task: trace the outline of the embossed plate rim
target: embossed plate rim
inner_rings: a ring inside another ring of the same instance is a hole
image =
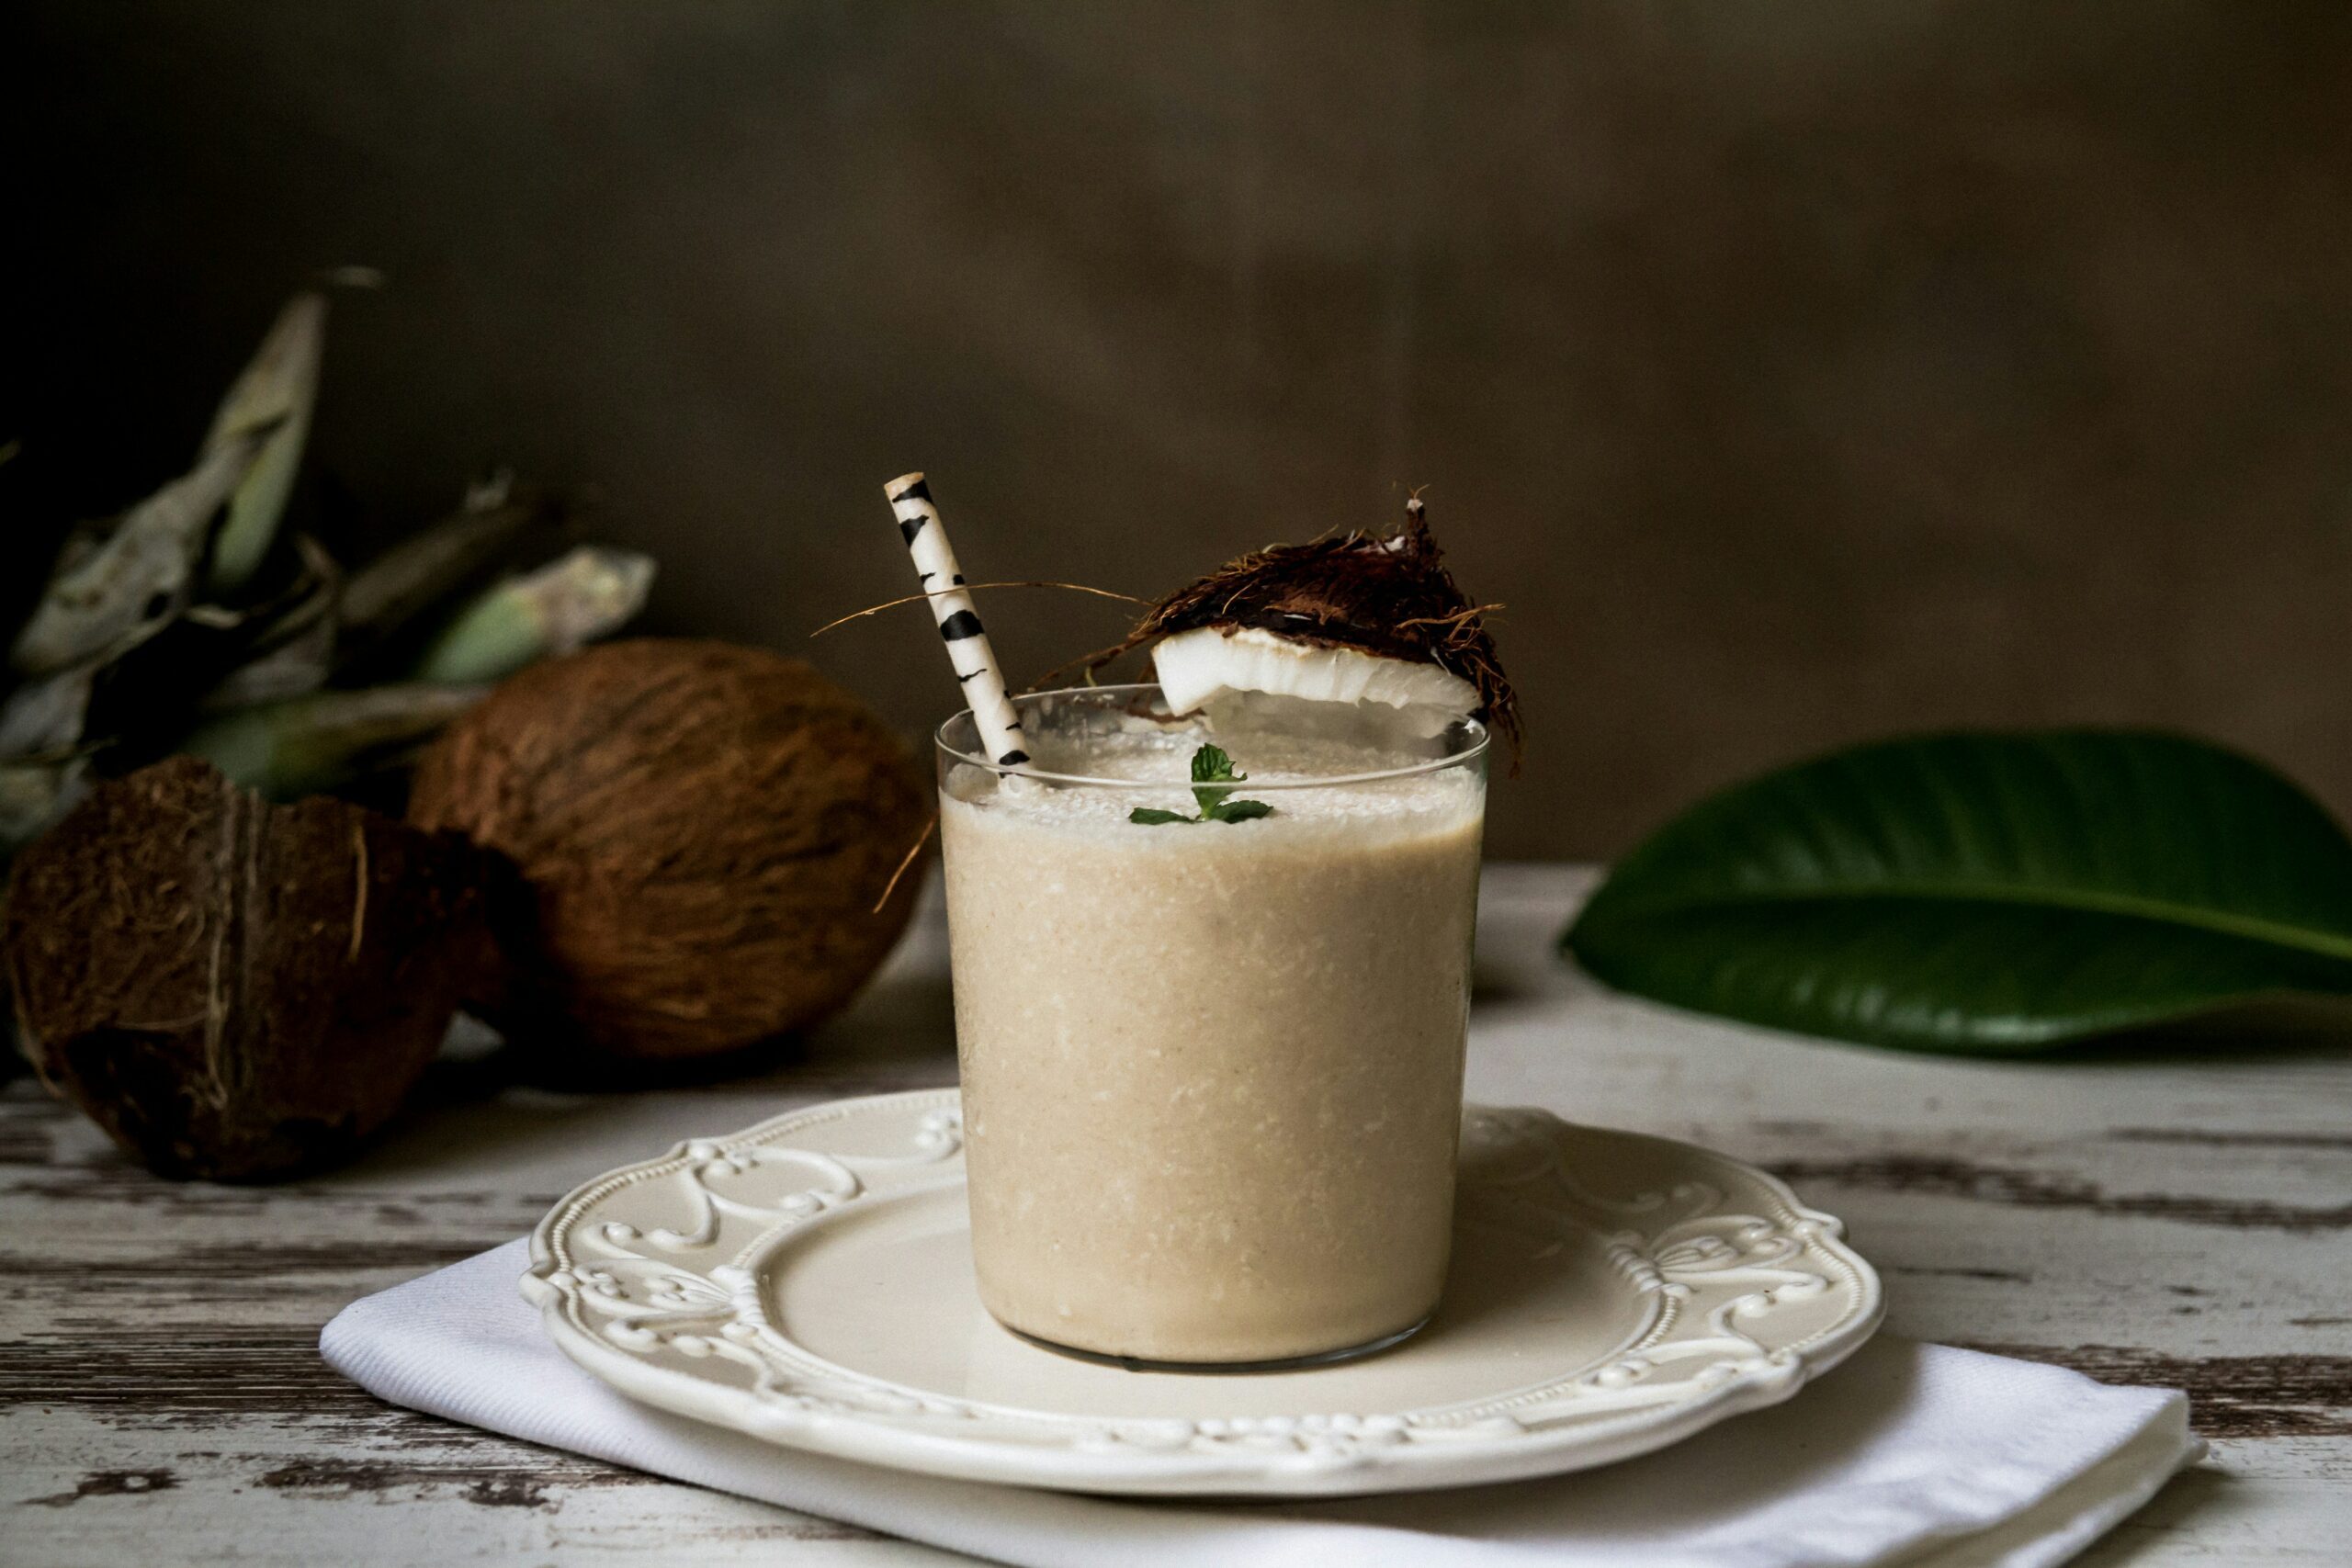
[[[1781,1179],[1719,1153],[1648,1134],[1578,1127],[1540,1110],[1471,1107],[1465,1114],[1465,1185],[1503,1204],[1533,1189],[1540,1214],[1597,1232],[1625,1287],[1645,1298],[1642,1330],[1608,1355],[1505,1392],[1406,1410],[1227,1418],[1215,1413],[1218,1377],[1199,1377],[1204,1409],[1193,1417],[1084,1416],[956,1399],[889,1382],[813,1355],[770,1323],[758,1280],[761,1263],[845,1213],[871,1211],[869,1176],[908,1179],[885,1198],[961,1186],[960,1097],[952,1088],[846,1099],[790,1111],[724,1137],[695,1138],[581,1184],[535,1226],[523,1291],[564,1355],[630,1398],[781,1445],[914,1472],[976,1481],[1107,1494],[1329,1495],[1486,1483],[1582,1469],[1656,1450],[1733,1415],[1781,1402],[1864,1343],[1883,1317],[1883,1293],[1874,1269],[1844,1242],[1840,1221],[1803,1204]],[[1673,1184],[1624,1200],[1596,1196],[1574,1182],[1559,1152],[1579,1137],[1637,1140],[1679,1166]],[[606,1219],[598,1236],[612,1257],[575,1256],[571,1237],[616,1191],[685,1171],[702,1213],[647,1233]],[[793,1146],[789,1136],[861,1118],[910,1121],[910,1153],[832,1156]],[[818,1179],[769,1205],[749,1205],[715,1192],[702,1178],[714,1170],[738,1175],[765,1163],[797,1163]],[[773,1221],[720,1261],[681,1264],[729,1208]],[[1834,1292],[1843,1301],[1835,1320],[1782,1344],[1758,1336],[1774,1312]],[[1308,1374],[1313,1387],[1344,1403],[1345,1366]],[[703,1370],[723,1363],[753,1371],[752,1387],[718,1380]],[[1778,1213],[1724,1211],[1760,1194]],[[614,1269],[638,1272],[643,1293],[635,1297]]]

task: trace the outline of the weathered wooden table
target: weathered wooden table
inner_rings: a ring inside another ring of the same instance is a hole
[[[496,1063],[442,1063],[419,1108],[355,1167],[298,1186],[245,1189],[164,1183],[121,1159],[92,1127],[22,1077],[0,1092],[0,1562],[13,1564],[629,1562],[852,1565],[952,1562],[948,1554],[521,1444],[381,1404],[329,1371],[314,1350],[319,1326],[345,1302],[514,1236],[576,1181],[692,1134],[724,1132],[809,1100],[948,1083],[954,1072],[943,933],[934,906],[855,1012],[823,1032],[802,1060],[755,1079],[625,1095],[560,1094],[502,1083]],[[1551,940],[1589,878],[1567,868],[1501,867],[1488,873],[1470,1069],[1472,1095],[1695,1140],[1770,1166],[1837,1214],[1887,1277],[1892,1331],[2072,1365],[2108,1380],[2186,1386],[2214,1454],[2089,1554],[2097,1564],[2352,1562],[2352,1051],[2343,1032],[2265,1027],[2027,1066],[1900,1055],[1800,1041],[1683,1018],[1603,994],[1552,956]]]

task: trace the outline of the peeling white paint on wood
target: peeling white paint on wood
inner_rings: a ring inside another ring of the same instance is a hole
[[[11,1565],[228,1558],[259,1564],[673,1561],[876,1568],[957,1561],[947,1554],[520,1444],[379,1404],[316,1359],[316,1329],[345,1302],[515,1235],[576,1181],[691,1134],[726,1131],[811,1100],[951,1082],[954,1069],[943,938],[935,899],[874,993],[798,1059],[752,1079],[625,1094],[564,1093],[501,1084],[495,1063],[441,1064],[420,1107],[355,1168],[290,1187],[242,1189],[162,1183],[119,1159],[94,1129],[20,1078],[0,1096],[0,1553]],[[2085,1558],[2096,1565],[2339,1563],[2352,1537],[2352,1055],[2344,1039],[2281,1022],[2211,1032],[2200,1042],[2035,1066],[1917,1057],[1795,1040],[1679,1015],[1606,995],[1552,957],[1551,942],[1589,876],[1562,868],[1501,867],[1488,872],[1470,1081],[1474,1096],[1696,1140],[1784,1171],[1806,1198],[1839,1214],[1888,1278],[1892,1330],[2066,1362],[2108,1377],[2188,1384],[2216,1454]]]

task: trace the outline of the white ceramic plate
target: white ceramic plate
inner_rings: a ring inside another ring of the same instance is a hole
[[[1877,1276],[1841,1239],[1838,1220],[1802,1207],[1781,1181],[1722,1156],[1657,1138],[1572,1126],[1539,1111],[1473,1109],[1467,1116],[1454,1262],[1443,1304],[1430,1327],[1396,1349],[1351,1364],[1280,1373],[1191,1375],[1124,1371],[1035,1348],[997,1325],[978,1303],[969,1258],[957,1094],[945,1090],[847,1100],[781,1116],[732,1136],[696,1140],[581,1187],[537,1225],[525,1290],[565,1354],[628,1396],[781,1444],[927,1474],[1109,1494],[1333,1495],[1469,1484],[1586,1468],[1660,1448],[1731,1415],[1782,1401],[1869,1337],[1883,1312]]]

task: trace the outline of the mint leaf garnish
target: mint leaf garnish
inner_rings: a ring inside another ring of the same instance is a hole
[[[1191,774],[1194,786],[1193,792],[1204,818],[1222,801],[1234,793],[1233,784],[1246,780],[1247,775],[1234,771],[1229,754],[1212,744],[1204,744],[1196,750],[1191,763]]]
[[[1268,803],[1253,800],[1228,800],[1238,784],[1247,781],[1248,775],[1234,769],[1230,756],[1217,746],[1204,743],[1194,751],[1190,769],[1193,795],[1201,811],[1196,818],[1158,808],[1136,807],[1130,811],[1130,822],[1149,825],[1183,822],[1235,822],[1270,816],[1275,808]]]

